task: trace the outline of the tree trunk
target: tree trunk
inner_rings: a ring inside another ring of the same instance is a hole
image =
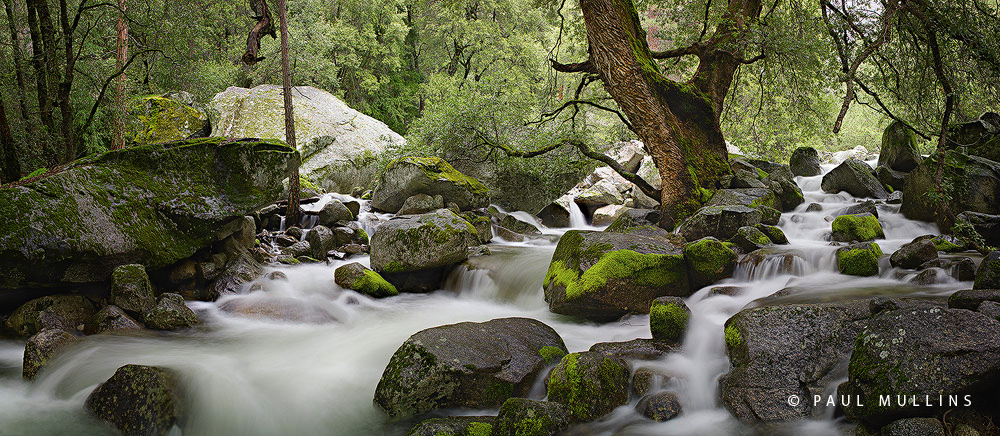
[[[19,180],[21,176],[21,170],[6,114],[5,103],[1,95],[0,97],[0,152],[2,160],[0,167],[0,184],[12,182]]]
[[[71,102],[72,83],[74,79],[76,54],[74,50],[74,28],[70,26],[68,5],[66,0],[59,0],[60,14],[60,23],[62,30],[62,38],[65,50],[64,71],[60,79],[57,75],[59,85],[58,89],[57,104],[60,109],[61,117],[60,131],[63,142],[63,153],[62,162],[69,162],[77,158],[77,144],[75,139],[74,122],[74,114]]]
[[[5,11],[7,15],[12,44],[12,55],[15,72],[15,79],[17,87],[17,104],[19,113],[24,130],[26,141],[35,141],[38,139],[36,133],[35,124],[32,120],[27,105],[27,90],[25,82],[25,70],[22,52],[22,45],[15,19],[12,0],[4,0]],[[32,150],[31,154],[34,156],[34,147],[27,147]]]
[[[124,72],[117,78],[116,89],[116,105],[118,112],[115,118],[115,123],[113,135],[112,149],[121,149],[125,148],[125,118],[127,114],[126,94],[127,76]],[[126,19],[125,12],[127,7],[126,0],[120,0],[119,4],[120,12],[117,24],[117,48],[116,52],[118,69],[121,70],[128,57],[128,23]]]
[[[289,63],[286,0],[278,0],[278,8],[280,27],[280,37],[283,90],[286,142],[291,148],[296,148],[295,131],[292,98],[292,90]],[[300,218],[299,207],[300,199],[299,172],[297,166],[289,178],[289,197],[286,215],[286,226],[290,227],[299,225]]]
[[[687,83],[676,83],[661,74],[654,55],[650,50],[636,10],[631,0],[580,0],[587,31],[590,60],[584,63],[563,67],[562,71],[584,71],[599,74],[605,88],[629,120],[639,138],[643,141],[653,158],[661,177],[661,225],[671,228],[696,210],[718,186],[721,176],[729,173],[728,154],[719,121],[723,103],[736,70],[742,62],[738,48],[730,47],[739,36],[741,25],[760,14],[760,0],[731,0],[726,15],[710,40],[683,50],[683,54],[697,55],[701,61],[694,77]]]

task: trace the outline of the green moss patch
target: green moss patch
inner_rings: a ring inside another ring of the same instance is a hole
[[[833,236],[834,240],[846,242],[854,241],[863,242],[885,237],[882,227],[877,218],[870,214],[859,214],[857,215],[843,215],[836,217],[832,224]]]

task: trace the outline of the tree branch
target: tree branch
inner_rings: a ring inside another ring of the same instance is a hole
[[[655,59],[667,59],[679,57],[687,55],[693,55],[701,57],[704,46],[702,43],[696,43],[690,46],[663,51],[651,51],[650,54]]]
[[[103,99],[107,89],[111,82],[125,72],[132,62],[140,55],[141,55],[153,52],[162,52],[156,49],[148,49],[133,54],[122,66],[116,73],[106,79],[90,111],[86,121],[80,130],[82,132],[88,130],[92,123],[97,110],[100,104]]]
[[[545,113],[541,115],[538,121],[527,123],[530,124],[536,124],[540,123],[546,119],[550,119],[571,105],[575,106],[580,104],[587,105],[606,111],[613,113],[631,130],[633,130],[632,126],[624,115],[619,111],[609,107],[601,105],[597,103],[585,100],[571,100],[564,103],[563,105],[551,112]]]
[[[594,74],[598,74],[598,72],[591,62],[590,60],[578,63],[562,64],[553,59],[549,59],[553,69],[560,72],[569,73],[575,73],[582,72]]]

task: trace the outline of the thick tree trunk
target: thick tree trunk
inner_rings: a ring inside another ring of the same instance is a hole
[[[282,67],[283,95],[285,122],[286,143],[292,148],[296,148],[295,130],[292,97],[292,89],[289,62],[286,0],[278,0],[278,7],[280,28],[281,61]],[[290,227],[298,225],[300,220],[299,205],[300,201],[299,170],[295,168],[289,179],[289,199],[286,214],[286,225]]]
[[[63,153],[62,162],[68,162],[77,158],[77,146],[74,128],[74,114],[71,102],[72,83],[74,79],[76,54],[74,50],[74,30],[69,21],[69,12],[66,0],[59,0],[60,14],[60,23],[62,30],[62,38],[65,50],[64,71],[59,80],[57,104],[60,109],[61,119],[60,130],[63,142]]]
[[[730,171],[727,149],[720,127],[719,118],[724,100],[736,70],[742,62],[739,49],[727,46],[736,39],[739,26],[748,19],[760,14],[760,0],[732,0],[726,16],[733,22],[719,26],[711,40],[688,49],[686,54],[696,55],[702,60],[693,79],[686,83],[676,83],[662,75],[650,50],[632,0],[580,0],[587,31],[590,61],[570,67],[577,71],[589,71],[599,75],[605,88],[626,116],[654,159],[661,177],[662,226],[672,227],[699,207],[718,186],[719,179]]]
[[[2,160],[0,167],[0,184],[12,182],[19,180],[21,176],[21,170],[6,114],[5,103],[1,95],[0,97],[0,156]]]
[[[18,110],[24,130],[27,141],[33,141],[37,140],[35,124],[32,120],[27,105],[27,90],[25,82],[25,70],[24,61],[22,53],[22,44],[15,18],[12,1],[10,0],[4,0],[5,11],[7,15],[12,44],[12,55],[15,72],[15,79],[17,87],[17,102]],[[32,150],[35,147],[27,147]]]
[[[124,72],[117,78],[116,89],[116,104],[117,112],[113,134],[112,149],[121,149],[125,148],[125,118],[127,114],[126,94],[127,76]],[[120,11],[117,26],[117,42],[116,53],[118,69],[122,69],[128,57],[128,23],[126,19],[125,13],[127,6],[126,0],[120,0],[119,5]]]

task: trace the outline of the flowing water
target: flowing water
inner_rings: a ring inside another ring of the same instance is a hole
[[[216,303],[189,303],[205,322],[193,332],[136,336],[96,335],[55,358],[32,384],[20,380],[23,342],[0,342],[0,435],[105,435],[114,433],[85,413],[82,405],[90,391],[122,365],[132,363],[164,366],[179,371],[190,408],[183,435],[404,435],[410,423],[391,423],[372,403],[373,391],[392,353],[409,336],[422,329],[450,323],[514,316],[537,318],[558,331],[571,351],[587,350],[593,343],[650,337],[647,316],[635,316],[601,326],[550,313],[542,297],[541,283],[554,249],[554,238],[568,229],[541,229],[545,237],[512,244],[495,237],[491,256],[473,258],[473,268],[458,267],[441,291],[376,300],[336,287],[332,271],[345,262],[272,268],[283,272],[288,279],[261,278],[262,291],[222,298]],[[856,202],[848,194],[822,194],[819,176],[797,179],[807,199],[796,211],[783,214],[780,224],[791,244],[775,248],[762,262],[740,264],[734,277],[699,291],[686,300],[693,313],[682,350],[657,361],[634,362],[638,365],[659,369],[673,376],[667,388],[679,394],[684,413],[670,422],[656,423],[642,419],[629,404],[577,433],[608,435],[665,435],[744,434],[749,431],[722,408],[717,397],[718,378],[728,371],[722,325],[744,306],[775,303],[833,301],[877,295],[941,297],[972,284],[955,282],[923,287],[906,284],[910,275],[898,273],[885,262],[880,277],[860,278],[837,274],[833,247],[826,240],[831,212]],[[939,233],[935,225],[907,220],[897,213],[898,206],[884,205],[878,211],[888,239],[877,241],[887,255],[918,235]],[[237,316],[219,309],[228,301],[239,300],[281,302],[300,315],[300,321],[271,321]],[[844,428],[829,412],[826,418],[793,423],[774,429],[774,434],[837,435]],[[365,204],[359,221],[368,233],[389,216],[369,212]],[[574,227],[591,229],[577,208],[570,219]],[[735,286],[740,290],[724,294],[711,292],[713,286]],[[811,202],[821,203],[823,211],[804,212]],[[461,414],[490,413],[496,411],[456,411]],[[314,320],[332,318],[337,322],[321,324]],[[782,296],[763,299],[782,289]],[[318,210],[326,199],[309,206]],[[367,264],[367,258],[350,259]]]

